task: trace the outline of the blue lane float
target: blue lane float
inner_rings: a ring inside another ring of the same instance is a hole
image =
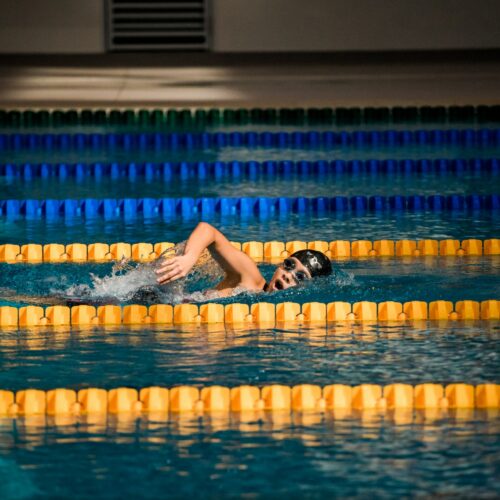
[[[355,213],[391,211],[431,211],[500,210],[500,195],[451,195],[445,196],[437,194],[428,196],[415,195],[409,196],[343,196],[310,198],[302,197],[247,197],[231,198],[227,197],[209,198],[152,198],[96,199],[90,198],[57,200],[53,199],[39,200],[30,199],[20,200],[0,200],[0,216],[9,217],[43,218],[66,217],[80,217],[89,218],[96,217],[113,218],[120,217],[129,218],[142,217],[147,218],[156,217],[189,219],[196,216],[209,219],[218,215],[232,215],[269,217],[275,215],[295,213],[325,214],[339,212],[348,212]]]
[[[72,177],[83,179],[89,177],[98,179],[103,177],[135,179],[137,177],[144,177],[148,179],[204,179],[241,178],[254,179],[260,177],[272,178],[293,176],[310,177],[322,177],[328,175],[351,175],[368,174],[373,175],[444,173],[459,175],[466,173],[500,172],[500,158],[478,159],[451,159],[439,158],[414,160],[410,159],[397,160],[393,159],[383,160],[372,159],[364,160],[302,161],[254,161],[242,162],[238,161],[222,162],[173,162],[155,163],[151,162],[111,163],[46,163],[0,164],[0,176],[28,180],[39,177],[44,178],[56,177],[61,179]]]
[[[500,142],[500,129],[436,129],[427,130],[344,131],[274,132],[160,133],[114,133],[38,134],[28,133],[0,134],[0,150],[7,151],[33,150],[37,151],[96,150],[155,150],[159,151],[185,149],[221,149],[235,147],[258,148],[330,148],[346,146],[359,148],[388,146],[393,147],[416,145],[441,146],[445,145],[483,147],[497,146]]]

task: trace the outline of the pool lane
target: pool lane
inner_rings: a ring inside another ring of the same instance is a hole
[[[295,161],[368,160],[372,159],[383,160],[398,160],[439,159],[446,158],[453,159],[476,158],[484,159],[499,157],[499,144],[487,144],[480,147],[474,144],[410,144],[399,147],[383,144],[371,145],[360,145],[356,147],[349,145],[333,145],[329,148],[319,147],[263,147],[249,148],[242,145],[218,149],[211,147],[183,150],[176,149],[167,151],[148,148],[142,150],[118,148],[107,150],[84,148],[79,150],[67,149],[26,149],[0,150],[0,163],[8,164],[64,163],[68,164],[89,163],[106,163],[151,162],[155,163],[172,162],[188,162],[277,161],[284,160]]]
[[[471,212],[459,210],[438,212],[417,211],[383,212],[333,212],[327,215],[316,215],[309,213],[288,213],[282,216],[232,215],[211,217],[210,222],[233,241],[292,241],[390,239],[437,239],[498,238],[500,234],[500,219],[497,211],[477,211]],[[161,241],[179,242],[186,239],[202,218],[194,214],[190,218],[166,217],[113,217],[109,219],[98,217],[84,219],[80,216],[72,217],[57,216],[53,218],[0,217],[0,244],[57,243],[68,244],[72,243],[117,242],[144,242],[155,243]]]
[[[76,390],[87,387],[111,388],[188,385],[220,385],[224,386],[282,384],[291,386],[304,383],[323,385],[335,383],[354,385],[367,383],[385,385],[399,382],[411,384],[434,383],[464,383],[476,384],[497,381],[500,358],[498,347],[498,322],[449,322],[446,326],[432,321],[406,324],[337,325],[264,329],[225,329],[219,326],[149,326],[72,329],[66,328],[34,328],[12,332],[0,331],[0,345],[4,358],[0,381],[0,388],[5,390],[70,388]]]
[[[241,294],[231,298],[216,300],[223,303],[237,302],[251,304],[259,301],[280,302],[327,302],[339,301],[354,302],[365,301],[379,302],[392,300],[397,302],[447,300],[452,301],[497,299],[500,288],[500,256],[460,257],[391,258],[342,261],[334,262],[334,272],[332,276],[318,279],[304,286],[266,294]],[[0,305],[24,305],[9,297],[9,293],[46,297],[56,294],[72,295],[76,297],[89,297],[96,300],[102,297],[114,297],[121,303],[135,303],[134,294],[139,286],[155,286],[155,275],[149,266],[141,267],[130,274],[126,272],[112,273],[112,264],[0,264],[3,291]],[[215,284],[220,273],[214,263],[202,268],[174,286],[164,288],[158,300],[164,303],[180,303],[192,293],[209,288]],[[270,264],[260,264],[260,268],[265,278],[269,280],[275,267]],[[198,296],[195,300],[204,300]]]
[[[398,172],[390,174],[373,174],[365,172],[347,174],[327,173],[323,175],[313,175],[294,173],[284,176],[258,175],[254,178],[243,176],[225,176],[221,178],[183,178],[157,175],[147,178],[143,176],[93,176],[45,177],[37,176],[26,179],[15,177],[0,176],[0,199],[33,199],[37,200],[75,198],[156,198],[187,197],[202,198],[232,197],[236,194],[241,197],[323,197],[363,195],[367,196],[416,195],[459,195],[476,194],[481,195],[494,194],[500,191],[497,180],[499,173],[490,171],[464,172],[460,174],[456,172],[431,172],[423,174]]]

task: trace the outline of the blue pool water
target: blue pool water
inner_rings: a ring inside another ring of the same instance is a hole
[[[424,175],[394,174],[382,174],[376,175],[364,173],[352,175],[342,175],[328,174],[320,177],[293,175],[287,178],[267,178],[263,176],[257,179],[226,178],[209,182],[205,179],[193,179],[185,180],[158,178],[146,179],[142,177],[112,179],[107,176],[99,178],[88,177],[80,178],[35,178],[22,182],[14,178],[0,177],[0,192],[5,192],[9,199],[57,199],[71,198],[141,198],[188,197],[232,197],[236,196],[249,197],[322,197],[366,195],[433,195],[437,193],[442,195],[459,194],[496,194],[500,189],[498,181],[498,172],[466,172],[460,175],[449,173],[428,173]]]
[[[220,161],[270,161],[289,160],[298,161],[307,160],[316,161],[320,160],[387,159],[410,159],[459,158],[463,159],[474,158],[491,158],[498,157],[499,151],[499,146],[486,146],[482,147],[461,145],[409,145],[397,148],[385,145],[376,147],[362,146],[354,148],[347,146],[336,146],[328,148],[316,147],[290,148],[258,147],[254,148],[242,147],[228,147],[220,150],[216,149],[160,151],[154,149],[134,150],[117,149],[113,151],[84,149],[79,151],[71,150],[52,150],[48,151],[34,150],[1,151],[0,159],[2,163],[33,163],[48,162],[52,163],[105,162],[176,162],[183,161],[190,162],[203,161],[207,162]]]
[[[77,330],[65,328],[51,329],[43,328],[3,332],[0,344],[4,357],[0,383],[4,389],[17,390],[29,387],[47,390],[55,387],[85,388],[144,387],[155,385],[168,387],[185,384],[204,386],[217,384],[231,387],[244,384],[261,385],[277,383],[292,385],[306,383],[325,385],[336,382],[351,385],[364,383],[387,384],[398,382],[417,384],[426,382],[455,383],[466,381],[473,384],[498,381],[500,361],[498,345],[499,324],[486,322],[469,323],[459,322],[420,322],[413,324],[334,324],[323,326],[265,329],[225,329],[220,325],[207,326],[131,327],[120,326]]]
[[[256,413],[249,416],[185,415],[181,417],[55,417],[0,418],[0,499],[41,498],[208,497],[380,497],[445,496],[492,498],[500,496],[500,416],[498,411],[425,411],[410,412],[294,413]],[[174,386],[179,384],[232,386],[250,384],[408,383],[498,382],[500,377],[499,321],[449,322],[334,324],[306,327],[262,329],[234,329],[220,325],[175,327],[39,328],[0,331],[0,389],[53,388]],[[477,170],[460,172],[327,174],[207,179],[96,177],[11,178],[0,175],[0,199],[166,197],[306,196],[499,194],[498,171]],[[500,256],[474,257],[385,258],[339,261],[333,276],[296,289],[264,295],[243,294],[220,302],[347,301],[482,300],[500,297]],[[364,212],[215,216],[210,220],[233,241],[369,239],[500,238],[498,211],[448,211]],[[499,158],[499,147],[413,145],[405,147],[259,148],[229,147],[222,149],[162,151],[91,150],[73,151],[1,151],[0,165],[28,163],[278,161]],[[0,243],[179,242],[187,238],[200,217],[138,217],[57,217],[50,218],[0,217]],[[102,291],[98,280],[112,275],[112,264],[0,264],[0,306],[28,303],[8,293],[35,295],[42,301],[50,295],[86,292],[97,298]],[[163,298],[171,303],[214,283],[214,274],[196,274],[178,288],[164,290]],[[217,126],[209,131],[312,131],[312,127],[272,126]],[[42,130],[55,133],[137,132],[136,127],[67,127]],[[127,275],[105,282],[122,304],[130,303],[131,282]],[[377,130],[437,128],[432,125],[376,126]],[[258,265],[267,278],[274,271],[271,264]],[[2,129],[1,133],[30,132],[26,129]],[[340,127],[347,132],[361,127]]]
[[[423,496],[494,497],[500,486],[497,473],[500,418],[479,413],[444,418],[434,415],[417,415],[414,423],[399,423],[374,416],[335,418],[311,415],[305,418],[257,419],[247,422],[192,418],[168,422],[111,420],[107,422],[74,423],[45,426],[43,421],[29,423],[0,421],[0,495],[6,500],[25,498],[121,498],[125,495],[136,498],[235,497],[347,497],[351,498],[412,496],[417,493]]]
[[[215,216],[209,220],[233,241],[295,241],[333,240],[380,239],[435,239],[498,238],[500,234],[500,222],[496,211],[467,212],[463,211],[444,212],[331,213],[327,216],[316,216],[309,214],[288,214],[284,217],[275,216],[262,218],[258,216]],[[80,217],[59,217],[47,219],[5,218],[0,222],[0,240],[5,243],[19,244],[32,243],[70,243],[77,242],[90,243],[98,241],[109,243],[121,241],[130,242],[156,242],[165,241],[178,242],[187,238],[200,219],[194,215],[189,219],[153,217],[145,219],[140,216],[128,218],[117,217],[107,221],[101,217],[85,220]]]

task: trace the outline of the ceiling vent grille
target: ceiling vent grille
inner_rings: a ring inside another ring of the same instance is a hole
[[[208,48],[207,12],[207,0],[112,0],[108,0],[107,4],[108,36],[108,49],[114,51],[148,51],[203,50]]]

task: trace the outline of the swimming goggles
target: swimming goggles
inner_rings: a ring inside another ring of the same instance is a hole
[[[295,270],[296,268],[296,264],[295,260],[288,258],[283,261],[283,268],[287,271],[291,272],[295,279],[297,283],[300,282],[304,281],[309,279],[309,277],[304,271],[300,270]]]

